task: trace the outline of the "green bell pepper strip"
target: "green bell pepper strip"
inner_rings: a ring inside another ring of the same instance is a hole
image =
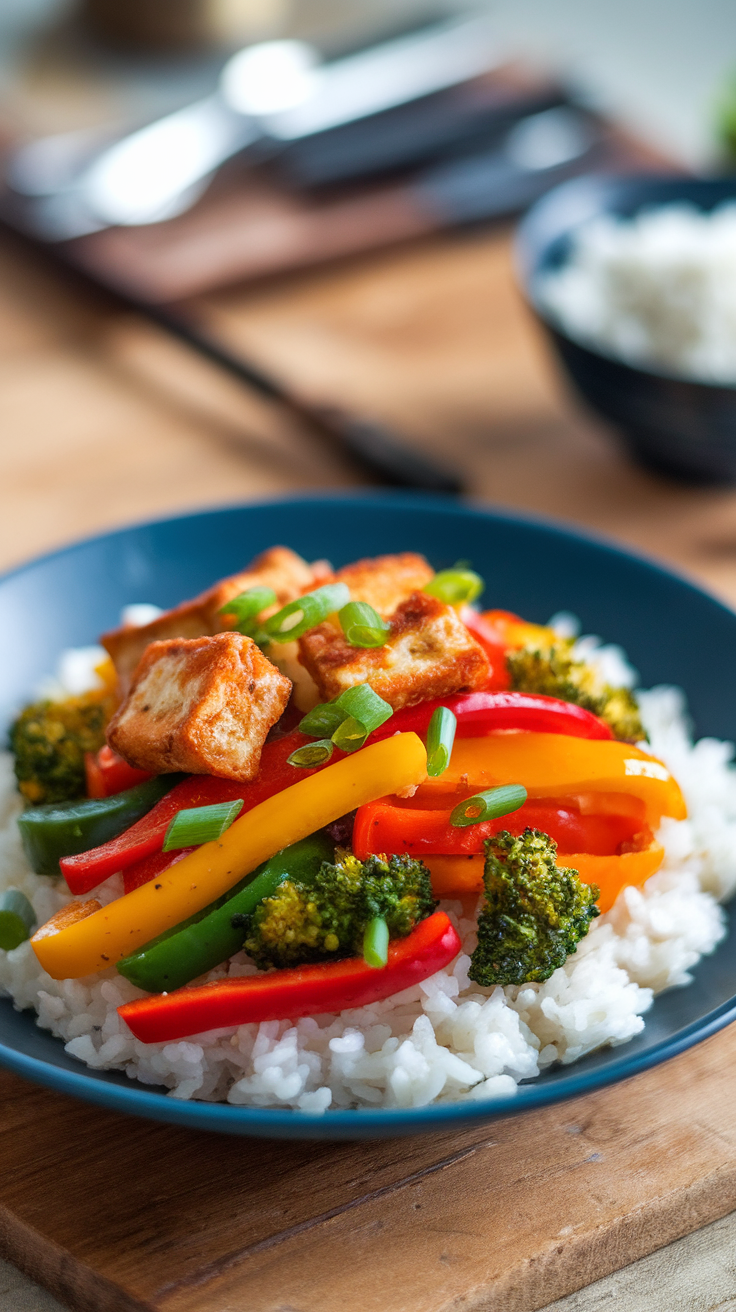
[[[107,842],[123,832],[153,808],[155,804],[184,777],[180,774],[166,774],[151,779],[110,797],[48,804],[29,808],[18,817],[23,847],[29,863],[36,874],[53,876],[60,874],[60,858],[81,853]]]
[[[0,948],[7,951],[12,950],[28,939],[36,921],[35,911],[27,897],[18,890],[11,888],[0,894]]]
[[[318,832],[282,850],[241,881],[224,896],[195,916],[150,942],[117,963],[118,972],[138,987],[152,993],[171,992],[212,969],[242,949],[246,932],[245,923],[233,923],[233,919],[249,916],[263,899],[272,895],[284,879],[293,877],[304,883],[314,878],[324,862],[334,859],[334,845],[324,833]]]

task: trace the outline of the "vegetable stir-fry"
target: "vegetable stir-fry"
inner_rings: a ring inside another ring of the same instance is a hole
[[[660,865],[664,852],[654,836],[663,817],[684,818],[682,793],[664,764],[646,751],[636,698],[629,688],[612,686],[571,641],[505,611],[476,608],[485,583],[466,563],[435,573],[424,558],[410,553],[362,561],[333,572],[323,561],[312,567],[284,548],[273,548],[242,573],[141,627],[118,630],[102,638],[118,672],[118,691],[28,707],[11,733],[20,790],[30,804],[19,820],[26,855],[37,873],[63,879],[76,898],[32,934],[32,947],[45,971],[55,979],[79,978],[113,968],[147,995],[119,1009],[134,1035],[146,1042],[159,1042],[246,1022],[316,1016],[373,1003],[419,983],[454,960],[462,943],[439,898],[482,898],[469,977],[483,988],[542,982],[560,967],[626,884],[642,884]],[[14,947],[34,931],[33,908],[13,890],[0,906],[0,946]],[[123,875],[124,891],[111,901],[93,895],[111,875]],[[245,973],[221,974],[234,957],[247,966]]]

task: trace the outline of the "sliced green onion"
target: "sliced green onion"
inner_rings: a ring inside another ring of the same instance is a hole
[[[390,625],[382,619],[372,606],[366,603],[351,601],[339,611],[340,623],[348,643],[359,648],[379,648],[387,642],[390,631]]]
[[[449,708],[439,707],[434,711],[429,724],[427,734],[427,772],[430,777],[437,777],[443,774],[449,766],[457,727],[457,718]]]
[[[264,628],[270,639],[279,642],[290,642],[296,640],[309,630],[325,620],[328,616],[346,605],[350,598],[349,588],[343,583],[325,585],[290,602],[264,623]]]
[[[180,810],[171,821],[166,832],[162,850],[166,852],[192,846],[196,846],[219,839],[238,816],[244,804],[242,798],[230,802]]]
[[[484,580],[474,571],[468,568],[455,567],[437,573],[429,583],[425,585],[424,591],[449,605],[455,606],[472,603],[483,591],[485,587]]]
[[[253,636],[254,621],[265,609],[275,604],[277,600],[276,592],[271,588],[263,586],[258,586],[247,590],[232,599],[219,609],[219,614],[235,616],[235,629],[247,636]]]
[[[364,744],[368,736],[368,731],[362,723],[353,717],[347,717],[332,735],[332,741],[336,747],[345,752],[353,752],[360,749]]]
[[[333,742],[329,739],[325,738],[306,744],[292,753],[287,759],[287,763],[297,768],[312,768],[323,764],[330,760],[333,752]]]
[[[28,898],[19,891],[11,888],[0,894],[0,948],[6,951],[14,949],[29,938],[32,929],[36,922],[36,914]]]
[[[311,736],[331,738],[335,731],[348,716],[348,712],[343,709],[335,702],[318,705],[306,714],[300,722],[299,729],[301,733]]]
[[[505,785],[482,792],[458,804],[451,813],[450,822],[455,827],[464,827],[497,818],[518,810],[527,801],[527,791],[523,785]]]
[[[371,733],[389,719],[393,713],[392,707],[374,691],[368,682],[349,688],[336,699],[335,704],[363,725],[367,733]]]
[[[386,966],[388,957],[389,931],[386,921],[381,917],[376,917],[369,922],[365,928],[363,940],[363,957],[368,966],[379,969]]]

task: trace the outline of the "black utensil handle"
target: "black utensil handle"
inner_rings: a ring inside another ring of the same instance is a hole
[[[187,343],[203,355],[271,400],[277,401],[305,419],[323,436],[375,478],[388,485],[454,495],[463,491],[463,483],[456,472],[408,445],[380,424],[350,414],[335,407],[313,404],[295,395],[278,380],[241,356],[235,354],[204,332],[189,319],[160,306],[144,306],[144,311],[161,326]]]
[[[465,489],[457,472],[397,439],[392,432],[378,423],[352,415],[337,408],[322,406],[306,407],[302,410],[357,463],[363,466],[367,471],[390,485],[452,495],[457,495]]]

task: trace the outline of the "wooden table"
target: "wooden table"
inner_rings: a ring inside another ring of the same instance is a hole
[[[113,1116],[1,1076],[0,1244],[6,1253],[79,1309],[175,1312],[332,1312],[352,1305],[383,1312],[448,1312],[452,1308],[529,1312],[736,1208],[736,1118],[731,1079],[736,1033],[728,1031],[659,1070],[570,1105],[454,1135],[375,1144],[303,1145],[221,1139]],[[736,491],[673,486],[632,467],[607,436],[563,395],[540,339],[515,289],[506,235],[489,233],[437,240],[282,283],[214,296],[199,308],[231,339],[308,390],[370,412],[462,464],[478,497],[592,526],[669,560],[736,603]],[[0,241],[0,564],[9,565],[75,537],[144,516],[357,480],[287,421],[155,331],[37,265],[11,238]]]

